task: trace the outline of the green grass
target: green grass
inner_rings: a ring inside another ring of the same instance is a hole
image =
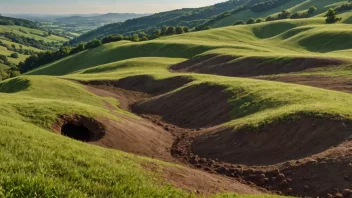
[[[5,70],[10,68],[10,67],[2,63],[0,63],[0,69],[4,69]]]
[[[218,21],[217,21],[210,25],[211,27],[215,28],[220,27],[229,26],[240,20],[246,21],[251,18],[264,18],[264,19],[269,16],[277,16],[278,13],[285,9],[293,13],[296,12],[305,12],[310,8],[308,7],[315,6],[317,9],[315,15],[319,15],[325,12],[330,8],[332,7],[336,7],[342,4],[348,2],[345,0],[338,0],[334,1],[330,0],[292,0],[278,7],[262,12],[257,13],[253,12],[249,9],[234,14]]]
[[[38,40],[42,40],[45,42],[64,42],[68,41],[68,39],[60,37],[54,35],[46,37],[42,36],[40,36],[47,32],[45,32],[40,30],[28,28],[20,26],[8,26],[0,25],[0,33],[11,32],[25,37],[34,39]],[[30,56],[27,55],[19,54],[19,58],[15,59],[8,56],[15,52],[6,49],[5,47],[1,46],[0,47],[0,55],[4,55],[9,57],[8,58],[11,63],[18,64],[18,63],[23,61]],[[0,41],[3,43],[10,45],[8,46],[15,45],[17,49],[20,49],[20,44],[10,41],[4,37],[0,37]],[[23,49],[30,50],[37,52],[44,51],[39,49],[29,46],[22,45]]]
[[[352,43],[349,34],[352,29],[352,25],[346,24],[325,25],[323,18],[318,17],[310,19],[286,20],[257,24],[228,27],[167,37],[145,42],[115,42],[82,52],[36,69],[23,76],[5,81],[0,83],[0,146],[0,194],[9,197],[160,197],[187,197],[189,193],[166,184],[164,178],[156,172],[144,169],[140,164],[155,163],[161,169],[174,165],[117,151],[85,144],[54,134],[50,129],[59,114],[77,114],[93,117],[105,117],[117,120],[121,119],[106,109],[105,102],[118,106],[119,102],[112,98],[103,98],[86,91],[83,86],[67,79],[79,80],[119,79],[131,76],[148,75],[158,80],[178,76],[182,76],[193,79],[193,82],[173,91],[179,91],[189,86],[196,86],[200,84],[221,85],[231,96],[228,101],[232,108],[231,113],[232,119],[222,126],[237,128],[246,127],[257,128],[264,124],[284,119],[294,118],[301,114],[352,119],[352,95],[345,93],[299,85],[259,80],[190,73],[176,73],[168,71],[169,66],[193,57],[211,54],[230,55],[240,59],[255,57],[267,62],[284,62],[299,58],[309,57],[342,59],[351,63]],[[333,74],[344,73],[346,76],[352,74],[350,64],[333,68],[321,68],[311,72]],[[276,196],[250,196],[230,194],[219,194],[212,197],[278,197]]]
[[[64,75],[76,72],[80,70],[90,68],[128,59],[140,57],[151,57],[174,58],[187,59],[202,54],[226,54],[238,57],[318,57],[325,58],[329,57],[338,58],[350,61],[352,56],[349,50],[342,53],[335,53],[352,47],[351,37],[352,25],[348,24],[325,24],[323,18],[312,18],[310,19],[283,20],[266,23],[228,27],[167,37],[145,42],[117,42],[104,45],[94,49],[85,51],[67,58],[54,62],[29,72],[27,74],[36,75],[40,74],[53,75]]]
[[[42,36],[47,32],[41,30],[28,28],[20,26],[6,26],[0,25],[0,33],[7,32],[12,32],[19,35],[29,38],[32,38],[36,40],[42,40],[45,42],[64,42],[68,41],[68,39],[60,37],[53,35],[46,37]],[[23,31],[18,31],[21,29]],[[22,32],[25,31],[26,33]]]

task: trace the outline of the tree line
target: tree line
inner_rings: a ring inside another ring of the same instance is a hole
[[[17,66],[9,61],[7,57],[4,55],[0,55],[0,63],[9,67],[9,69],[0,68],[0,81],[20,75],[20,73]]]
[[[21,54],[26,55],[30,55],[34,53],[35,53],[35,51],[26,49],[24,49],[22,45],[19,45],[19,49],[18,47],[15,47],[17,46],[13,44],[11,45],[4,43],[0,40],[0,46],[2,46],[6,48],[7,50],[15,52]]]
[[[146,41],[164,36],[168,36],[176,34],[181,34],[189,32],[189,28],[187,27],[179,26],[175,27],[171,26],[164,26],[160,29],[156,29],[151,36],[144,32],[140,32],[130,35],[123,36],[119,34],[115,35],[109,35],[100,40],[96,39],[92,40],[87,43],[80,43],[73,47],[69,46],[66,42],[59,50],[55,51],[50,50],[45,52],[41,52],[33,54],[29,57],[23,62],[20,62],[18,66],[21,73],[24,73],[28,71],[41,66],[71,55],[78,53],[87,49],[90,49],[98,47],[103,44],[125,40],[128,40],[133,42]]]
[[[9,39],[13,42],[18,43],[22,45],[30,46],[34,47],[38,49],[47,50],[51,50],[56,49],[60,47],[60,43],[56,42],[52,42],[48,43],[43,41],[44,40],[38,40],[19,35],[12,32],[6,32],[1,34],[0,35],[1,35]]]
[[[307,12],[303,12],[297,13],[299,12],[292,13],[287,10],[283,10],[276,16],[269,16],[264,19],[260,18],[256,19],[255,18],[251,18],[246,21],[242,21],[242,20],[237,21],[232,25],[237,25],[250,24],[272,21],[286,19],[294,19],[303,18],[307,18],[311,16],[316,12],[317,8],[313,6],[311,6],[308,10]]]
[[[262,2],[253,5],[249,8],[254,12],[263,12],[277,7],[289,1],[292,1],[290,0],[269,0]]]

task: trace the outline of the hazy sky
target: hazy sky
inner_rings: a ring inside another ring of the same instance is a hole
[[[124,13],[128,12],[139,13],[152,13],[180,8],[193,7],[198,7],[215,4],[216,3],[223,2],[226,0],[0,0],[0,13],[22,13],[45,14],[71,14],[75,13],[79,14],[88,13],[100,13],[117,12]]]

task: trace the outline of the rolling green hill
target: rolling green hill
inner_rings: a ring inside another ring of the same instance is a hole
[[[17,72],[16,64],[17,65],[25,60],[32,54],[46,50],[56,50],[65,42],[69,39],[53,35],[49,35],[48,32],[39,29],[37,23],[21,19],[0,16],[0,55],[3,56],[0,62],[2,65],[6,65],[9,67],[1,67],[1,79],[3,80],[16,74],[13,72],[9,72],[9,69]]]
[[[298,197],[325,197],[349,195],[352,157],[352,66],[352,25],[348,22],[351,14],[347,12],[338,15],[342,20],[333,24],[326,24],[322,15],[301,19],[288,19],[245,25],[231,26],[165,37],[143,42],[119,41],[88,49],[34,69],[21,76],[0,82],[0,157],[0,195],[4,197],[235,197],[280,197],[274,194]],[[296,5],[299,10],[311,5],[306,1]],[[321,1],[321,7],[326,7],[326,1]],[[288,0],[283,6],[293,2]]]
[[[213,22],[209,26],[214,28],[218,27],[222,27],[231,25],[240,20],[245,21],[251,18],[261,18],[265,19],[267,17],[276,15],[283,10],[287,10],[292,13],[299,12],[305,12],[312,6],[316,7],[317,9],[314,15],[318,15],[325,12],[330,8],[334,8],[349,1],[343,0],[339,0],[335,1],[329,0],[297,0],[295,1],[291,0],[277,7],[261,12],[254,12],[250,9],[249,9],[235,13],[227,17]]]
[[[304,18],[310,17],[319,16],[330,8],[334,8],[349,2],[345,0],[331,1],[333,0],[280,0],[276,1],[268,0],[241,0],[235,1],[231,0],[208,7],[193,9],[183,9],[160,13],[127,21],[123,23],[116,23],[107,25],[82,35],[72,40],[70,44],[76,44],[80,42],[86,42],[95,38],[100,39],[111,34],[115,34],[130,35],[140,31],[143,31],[149,34],[152,34],[154,30],[159,29],[163,26],[187,26],[191,28],[202,29],[209,28],[215,28],[229,26],[238,21],[246,21],[251,18],[257,19],[260,18],[264,19],[270,16],[276,17],[282,10],[287,10],[293,14],[296,13],[303,14],[307,12],[310,7],[314,6],[316,9],[315,13],[309,14]],[[255,10],[254,6],[266,8]],[[269,6],[265,7],[265,6],[269,1]]]
[[[139,31],[143,31],[148,32],[150,35],[155,29],[160,28],[165,25],[168,26],[187,26],[191,28],[203,23],[208,20],[224,12],[229,11],[243,5],[247,3],[251,5],[265,0],[230,0],[228,1],[210,6],[198,8],[188,8],[158,13],[152,15],[129,20],[122,23],[117,23],[109,24],[97,29],[84,34],[76,38],[71,41],[72,44],[76,44],[82,41],[85,42],[93,39],[94,38],[101,38],[110,34],[129,34],[134,33]]]
[[[351,38],[352,24],[326,24],[323,16],[308,19],[284,20],[249,25],[233,26],[160,38],[151,41],[137,42],[121,41],[107,44],[75,54],[28,72],[23,76],[0,82],[1,110],[6,113],[0,114],[1,130],[5,135],[0,139],[4,146],[2,166],[10,167],[12,172],[2,171],[0,179],[1,192],[19,195],[39,195],[85,197],[139,197],[148,195],[152,197],[184,197],[195,191],[209,197],[237,197],[232,194],[221,194],[225,192],[271,197],[271,195],[260,195],[262,188],[288,195],[301,196],[321,196],[348,188],[350,184],[344,180],[344,175],[349,174],[350,154],[341,155],[340,149],[349,149],[350,124],[352,120],[352,98],[349,83],[351,71]],[[62,128],[72,122],[78,122],[90,128],[97,121],[107,128],[105,135],[87,144],[61,136],[66,131]],[[254,176],[257,172],[265,176],[285,174],[290,183],[280,184],[263,183]],[[327,184],[332,180],[337,182],[310,192],[305,186]],[[336,168],[344,170],[328,177],[324,174]],[[237,178],[259,185],[255,187],[239,183]],[[262,138],[271,140],[274,147],[262,142]],[[211,192],[204,192],[210,186],[216,186]],[[173,165],[175,158],[181,165]],[[238,138],[245,143],[237,145]],[[240,172],[232,167],[242,167]],[[183,163],[193,168],[182,167]],[[55,125],[61,126],[57,132]],[[207,181],[198,186],[199,181]],[[22,146],[16,146],[20,140]]]

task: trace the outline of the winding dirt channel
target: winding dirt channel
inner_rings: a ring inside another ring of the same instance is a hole
[[[352,189],[352,123],[339,118],[327,118],[311,117],[300,115],[298,120],[285,123],[275,123],[267,125],[257,131],[240,130],[235,132],[232,128],[221,127],[221,124],[230,120],[231,107],[227,102],[230,95],[223,87],[204,84],[192,85],[187,85],[191,80],[181,77],[176,77],[160,81],[155,80],[147,76],[137,76],[115,81],[96,81],[85,83],[88,91],[97,95],[105,97],[112,97],[120,101],[120,108],[138,115],[140,117],[123,114],[110,104],[106,106],[122,119],[118,121],[99,119],[105,125],[106,135],[101,139],[92,143],[98,145],[179,164],[186,165],[187,169],[180,171],[163,170],[163,174],[174,185],[190,191],[207,194],[222,191],[229,191],[247,194],[257,194],[265,192],[288,195],[315,197],[351,197],[352,193],[348,189]],[[149,164],[144,167],[154,170],[157,165]],[[181,90],[172,91],[184,86]]]

